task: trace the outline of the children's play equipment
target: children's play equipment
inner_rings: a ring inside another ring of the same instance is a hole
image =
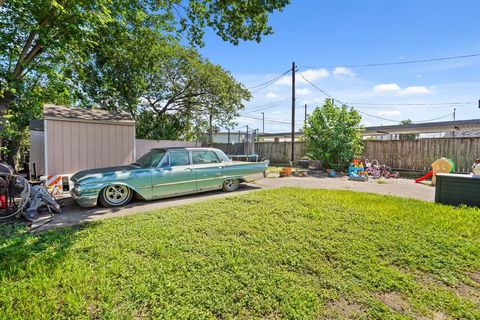
[[[367,174],[371,176],[375,179],[378,179],[382,177],[387,178],[396,178],[400,175],[399,174],[398,172],[392,172],[392,169],[388,166],[383,164],[383,165],[379,164],[378,160],[374,159],[371,163],[368,159],[365,159],[365,170]]]
[[[355,159],[354,159],[350,165],[348,169],[349,180],[360,181],[368,181],[368,176],[366,171],[361,160]]]
[[[472,166],[472,172],[474,176],[480,176],[480,158],[479,158],[475,160]]]
[[[432,170],[431,170],[425,175],[415,180],[415,183],[418,183],[427,179],[431,177],[432,181],[431,186],[435,185],[436,181],[436,179],[435,175],[439,173],[450,173],[454,171],[455,167],[455,165],[453,161],[449,159],[445,158],[442,158],[435,161],[431,164]]]

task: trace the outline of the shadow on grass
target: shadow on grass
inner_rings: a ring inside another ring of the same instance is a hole
[[[205,200],[219,198],[227,196],[238,196],[254,190],[259,190],[263,188],[249,184],[242,184],[238,190],[234,192],[228,193],[219,190],[204,192],[149,201],[141,199],[135,199],[129,204],[121,207],[111,208],[107,208],[100,206],[92,208],[82,208],[74,204],[68,206],[64,208],[63,213],[59,215],[55,215],[54,219],[45,223],[39,220],[34,223],[34,227],[38,227],[37,231],[43,231],[53,228],[57,228],[90,222],[107,215],[111,217],[146,212],[163,208],[193,203]]]
[[[79,233],[85,228],[90,228],[95,227],[96,223],[65,228],[33,234],[29,230],[24,224],[13,224],[0,226],[0,280],[14,276],[20,273],[27,272],[36,266],[43,266],[52,269],[63,260],[68,253],[72,245],[79,236]],[[32,265],[33,259],[35,261]]]

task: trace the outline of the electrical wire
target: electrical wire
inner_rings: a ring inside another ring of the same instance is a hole
[[[272,85],[276,82],[280,80],[283,76],[292,71],[289,69],[284,72],[267,81],[262,83],[248,88],[250,90],[255,89],[250,93],[255,93],[268,87]]]
[[[298,72],[302,78],[312,86],[328,97],[332,99],[333,101],[337,101],[341,104],[343,105],[350,106],[346,103],[340,100],[335,98],[331,95],[329,94],[325,91],[321,89],[305,77],[303,75],[301,72]],[[356,109],[356,111],[367,116],[386,121],[401,123],[401,121],[381,117],[373,115],[370,114]],[[437,118],[420,121],[412,121],[412,123],[420,123],[429,122],[437,120],[453,115],[453,112],[448,114]]]
[[[449,106],[454,105],[468,105],[477,103],[476,101],[472,101],[470,102],[454,102],[434,103],[379,103],[359,102],[347,102],[347,104],[356,105],[369,105],[388,106],[436,106],[445,105]]]
[[[253,109],[249,109],[249,107],[248,107],[245,109],[246,113],[252,113],[269,109],[280,106],[282,104],[286,101],[291,100],[291,97],[287,97],[287,98],[270,103],[259,106],[253,107]]]
[[[434,62],[461,59],[476,57],[480,57],[480,53],[473,53],[475,54],[460,55],[456,56],[442,57],[437,58],[421,59],[402,61],[391,62],[377,63],[357,64],[345,65],[343,67],[349,68],[372,67],[377,67],[393,65],[399,65],[412,64],[421,63]],[[300,66],[300,68],[334,68],[338,66]]]

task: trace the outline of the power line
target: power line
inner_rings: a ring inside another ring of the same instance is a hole
[[[277,101],[271,102],[263,105],[252,107],[248,107],[244,110],[249,112],[246,113],[251,113],[261,111],[275,107],[276,107],[282,104],[282,103],[291,99],[292,98],[288,97]]]
[[[349,104],[342,102],[342,101],[335,98],[314,84],[309,80],[303,76],[303,74],[299,72],[302,78],[315,88],[328,97],[335,101],[337,101],[343,105],[349,106],[347,105]],[[400,123],[401,121],[379,117],[356,109],[358,113],[364,114],[371,117],[382,120],[387,121],[393,122]],[[414,123],[420,123],[433,121],[441,119],[452,115],[454,113],[450,113],[448,114],[437,118],[420,121],[411,121]]]
[[[291,71],[290,69],[289,69],[284,72],[267,81],[262,83],[248,88],[250,90],[255,89],[250,93],[255,93],[268,87],[272,85],[276,82],[278,81],[285,75]]]
[[[342,66],[344,67],[352,68],[369,67],[374,67],[394,65],[400,65],[409,64],[422,63],[442,61],[460,59],[470,58],[475,57],[479,57],[480,53],[474,53],[476,54],[471,54],[454,56],[434,58],[424,59],[411,60],[403,61],[390,62],[378,63],[357,64],[347,65]],[[339,66],[301,66],[301,68],[334,68]]]
[[[472,101],[470,102],[457,102],[431,103],[379,103],[359,102],[347,102],[348,104],[361,105],[369,105],[388,106],[432,106],[447,105],[451,106],[452,105],[468,105],[477,103],[477,101]]]
[[[289,121],[285,121],[268,118],[265,118],[265,122],[266,121],[274,123],[287,124],[291,124],[291,122]],[[256,120],[263,120],[263,118],[244,114],[240,114],[240,117],[243,117]],[[296,124],[303,124],[303,121],[296,121]]]

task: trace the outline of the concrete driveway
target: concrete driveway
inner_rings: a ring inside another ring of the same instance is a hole
[[[347,177],[340,178],[312,177],[289,177],[287,178],[267,178],[252,184],[243,184],[238,191],[231,193],[227,193],[219,191],[209,192],[173,198],[154,201],[143,201],[137,200],[122,208],[108,208],[100,207],[88,209],[81,208],[72,203],[66,205],[63,210],[63,214],[55,215],[53,219],[47,216],[41,217],[32,224],[32,230],[39,231],[59,227],[64,227],[107,218],[124,216],[142,212],[151,211],[158,209],[194,203],[206,200],[240,195],[264,189],[270,189],[282,187],[294,187],[328,189],[347,190],[397,196],[402,197],[430,201],[434,200],[435,188],[420,184],[415,184],[413,180],[401,179],[389,179],[380,184],[377,180],[372,179],[367,182],[363,182],[349,181]]]

